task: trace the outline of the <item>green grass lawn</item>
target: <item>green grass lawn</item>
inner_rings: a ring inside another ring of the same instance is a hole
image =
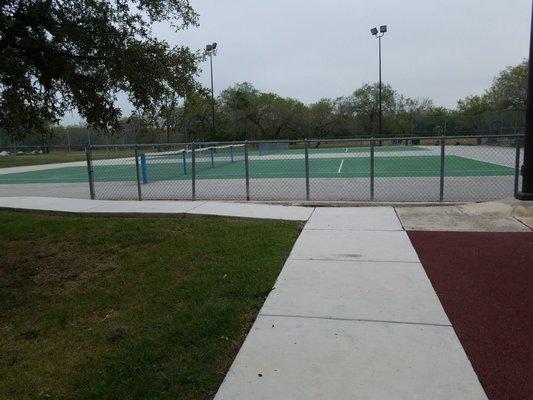
[[[69,152],[65,150],[54,150],[47,154],[36,154],[12,155],[0,157],[0,168],[4,168],[22,166],[40,165],[71,162],[86,161],[86,155],[84,151],[73,151]],[[113,158],[117,157],[117,152],[101,150],[97,151],[93,150],[93,156],[102,159]]]
[[[0,399],[210,399],[214,395],[291,249],[301,227],[300,223],[195,217],[149,218],[105,218],[53,216],[8,212],[0,212],[0,306],[2,310],[0,329]]]
[[[14,167],[19,166],[37,165],[68,162],[79,161],[84,161],[86,158],[85,153],[81,151],[77,152],[58,151],[54,151],[48,154],[38,154],[12,155],[0,157],[0,168]]]

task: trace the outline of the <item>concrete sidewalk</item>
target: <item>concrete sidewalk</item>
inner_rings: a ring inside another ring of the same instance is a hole
[[[60,168],[71,167],[80,167],[87,166],[86,161],[76,161],[74,162],[57,163],[45,164],[40,164],[24,166],[10,167],[0,168],[0,175],[15,173],[19,173],[37,171],[47,170]]]
[[[480,203],[473,203],[449,206],[415,207],[396,207],[397,214],[406,230],[431,231],[454,231],[477,232],[528,232],[533,230],[533,202],[521,201],[511,198],[507,198],[499,201]]]
[[[215,400],[282,399],[299,400],[318,399],[487,399],[403,227],[426,230],[464,230],[517,231],[529,230],[525,223],[531,219],[533,207],[512,201],[448,207],[416,207],[314,208],[248,203],[169,201],[97,201],[78,199],[35,197],[0,197],[0,208],[47,211],[88,215],[166,215],[189,214],[308,221],[294,248],[217,395]]]
[[[247,400],[374,399],[379,400],[396,399],[487,399],[485,394],[426,275],[417,255],[392,208],[374,208],[316,209],[304,229],[240,351],[215,398],[219,400]]]
[[[0,197],[0,208],[21,210],[46,211],[61,213],[69,213],[99,215],[174,215],[181,214],[210,215],[248,218],[271,219],[298,221],[307,221],[312,213],[314,208],[250,203],[240,203],[205,201],[116,201],[93,200],[44,197]]]

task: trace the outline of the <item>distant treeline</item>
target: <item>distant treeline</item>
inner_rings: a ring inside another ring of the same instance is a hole
[[[120,144],[207,141],[260,140],[370,136],[378,136],[378,122],[379,116],[377,84],[365,84],[351,95],[334,99],[323,99],[313,104],[307,105],[295,99],[285,98],[273,93],[262,93],[247,82],[225,89],[215,101],[215,130],[212,126],[212,102],[210,98],[200,94],[188,97],[181,105],[166,108],[159,119],[148,121],[138,114],[122,120],[120,133],[110,136],[102,134],[83,126],[65,126],[53,127],[45,133],[27,135],[23,140],[17,140],[4,131],[0,130],[0,147],[8,147],[12,145],[82,147],[87,143],[98,144]],[[459,101],[456,109],[448,109],[434,106],[431,99],[411,99],[397,92],[389,85],[383,86],[383,134],[387,136],[408,136],[491,134],[508,134],[519,133],[524,125],[527,78],[527,60],[516,66],[507,68],[496,77],[492,85],[482,96],[471,96]]]

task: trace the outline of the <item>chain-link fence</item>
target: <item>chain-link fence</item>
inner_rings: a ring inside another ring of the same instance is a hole
[[[91,197],[97,199],[253,200],[268,201],[312,200],[317,201],[476,201],[497,199],[514,195],[520,182],[521,135],[486,135],[480,136],[405,137],[380,139],[342,139],[216,143],[191,143],[154,145],[92,146],[87,147],[87,161]]]
[[[510,135],[519,134],[524,131],[525,123],[525,110],[505,110],[501,111],[488,111],[480,114],[470,115],[455,113],[448,115],[419,115],[414,117],[411,124],[411,135],[416,136],[424,136],[443,135],[447,136],[466,135]]]

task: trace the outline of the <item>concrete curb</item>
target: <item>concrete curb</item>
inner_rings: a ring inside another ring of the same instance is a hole
[[[128,216],[132,217],[147,216],[169,216],[182,215],[197,216],[201,215],[258,219],[267,219],[293,221],[307,221],[313,212],[314,208],[250,203],[237,203],[200,201],[196,202],[188,201],[115,201],[38,197],[0,197],[0,209],[33,212],[43,212],[57,214],[107,216]]]

